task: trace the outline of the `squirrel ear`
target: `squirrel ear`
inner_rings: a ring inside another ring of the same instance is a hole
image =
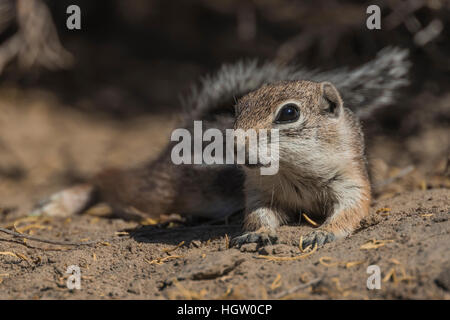
[[[320,105],[322,111],[331,116],[337,118],[342,114],[343,110],[343,102],[341,97],[334,85],[329,82],[321,82],[320,85],[321,98]]]

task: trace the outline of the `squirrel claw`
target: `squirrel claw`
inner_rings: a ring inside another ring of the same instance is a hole
[[[257,232],[247,232],[240,236],[238,236],[232,239],[230,245],[233,247],[238,247],[238,248],[245,244],[250,243],[256,243],[263,246],[275,244],[278,242],[278,237],[275,233],[261,232],[255,231]]]
[[[319,246],[334,241],[336,238],[334,234],[330,232],[323,230],[316,230],[307,234],[303,239],[301,246],[304,248],[308,247],[310,244],[312,248],[313,247],[317,244]]]

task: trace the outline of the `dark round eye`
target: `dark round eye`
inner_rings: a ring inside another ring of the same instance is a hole
[[[289,123],[294,122],[299,119],[300,114],[300,112],[299,108],[296,104],[292,103],[288,103],[281,108],[278,113],[275,120],[275,123]]]

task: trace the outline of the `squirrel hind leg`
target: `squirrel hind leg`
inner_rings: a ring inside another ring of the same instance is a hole
[[[32,211],[31,215],[39,216],[60,217],[69,217],[85,210],[95,202],[95,187],[90,184],[81,184],[63,190],[53,194],[49,197],[39,202]]]

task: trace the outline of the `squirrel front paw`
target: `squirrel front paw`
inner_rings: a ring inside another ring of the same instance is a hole
[[[299,245],[301,245],[303,249],[309,246],[314,247],[317,243],[317,246],[320,246],[326,243],[333,242],[336,238],[336,236],[332,233],[328,231],[320,229],[318,229],[309,233],[305,236],[303,238],[303,242]]]
[[[278,242],[278,237],[275,232],[271,231],[261,230],[257,230],[259,231],[249,232],[245,233],[232,239],[230,245],[233,247],[240,247],[245,244],[250,243],[256,243],[259,245],[263,246],[275,244]]]

